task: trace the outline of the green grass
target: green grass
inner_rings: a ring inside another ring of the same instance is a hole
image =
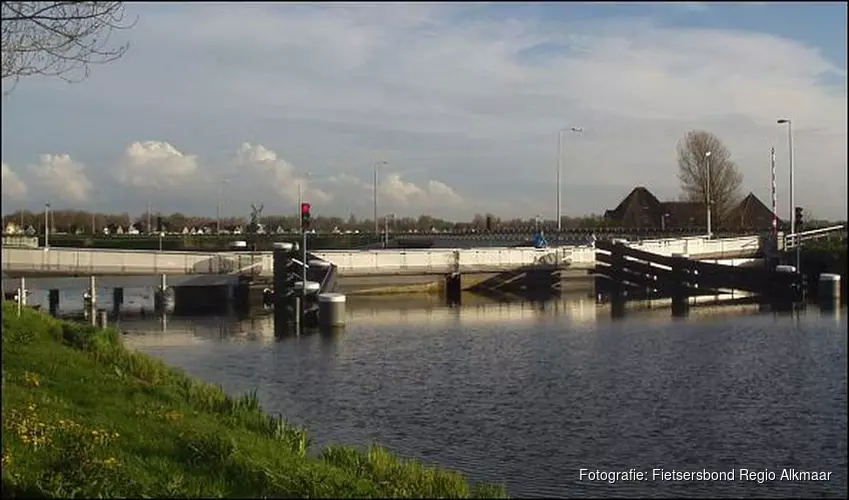
[[[226,395],[220,387],[203,383],[146,355],[123,348],[118,332],[60,321],[26,307],[19,318],[15,304],[5,302],[3,308],[2,429],[2,475],[3,497],[332,497],[450,497],[455,498],[506,497],[505,487],[470,483],[462,474],[398,458],[377,445],[364,451],[336,445],[308,455],[310,440],[305,431],[288,424],[282,417],[265,414],[254,392],[237,398]]]

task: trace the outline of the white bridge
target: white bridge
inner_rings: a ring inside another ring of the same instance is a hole
[[[85,276],[100,275],[195,275],[204,274],[269,277],[273,274],[273,252],[185,252],[101,249],[2,247],[2,271],[6,276],[69,275]],[[567,246],[541,249],[531,248],[423,249],[343,250],[311,252],[317,257],[336,264],[339,276],[416,275],[507,271],[526,267],[588,269],[595,265],[595,248],[588,246]],[[754,257],[760,247],[760,239],[757,235],[724,239],[708,239],[704,237],[652,240],[629,244],[635,248],[662,255],[687,254],[690,258],[705,260],[724,260]]]

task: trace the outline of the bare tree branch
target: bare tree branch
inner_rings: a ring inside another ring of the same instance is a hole
[[[9,95],[21,78],[36,75],[59,77],[68,82],[82,81],[90,74],[90,65],[113,61],[121,57],[128,49],[128,43],[113,48],[110,43],[111,31],[131,28],[136,22],[124,23],[124,2],[49,2],[3,1],[0,28],[2,39],[2,79],[12,81],[12,86],[3,93]],[[81,76],[73,76],[76,71],[81,71]]]
[[[710,196],[713,213],[720,222],[739,201],[743,177],[730,157],[730,153],[720,139],[707,131],[691,131],[678,143],[677,150],[679,171],[678,175],[683,193],[683,197],[688,201],[706,203],[708,190],[708,167],[710,170]]]

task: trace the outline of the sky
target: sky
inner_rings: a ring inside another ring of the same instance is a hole
[[[779,216],[790,217],[788,126],[775,123],[780,117],[793,120],[797,203],[812,217],[846,219],[847,166],[846,3],[400,3],[241,3],[227,4],[127,4],[127,13],[138,19],[134,28],[113,34],[117,42],[130,42],[129,51],[118,61],[94,66],[86,81],[70,84],[56,78],[30,77],[2,99],[2,202],[4,214],[22,208],[40,210],[47,201],[54,207],[142,214],[150,203],[155,212],[214,216],[220,203],[224,216],[249,216],[252,204],[263,205],[265,214],[297,213],[299,188],[316,215],[372,217],[374,164],[378,164],[379,215],[416,216],[423,213],[462,221],[487,211],[504,218],[556,217],[558,134],[562,128],[562,214],[573,216],[598,213],[616,206],[635,186],[645,186],[663,201],[680,198],[675,145],[689,130],[707,130],[723,140],[744,177],[742,195],[751,192],[770,205],[770,148],[775,147]]]

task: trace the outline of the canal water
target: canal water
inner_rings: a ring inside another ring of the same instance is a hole
[[[847,496],[847,310],[827,311],[811,306],[797,314],[760,313],[758,306],[695,307],[686,318],[672,318],[669,309],[629,310],[624,318],[612,320],[609,308],[581,296],[545,302],[495,302],[464,295],[461,307],[445,307],[436,298],[348,299],[348,326],[343,333],[275,339],[271,317],[240,319],[230,316],[194,318],[152,317],[121,320],[125,343],[236,394],[256,389],[265,408],[307,428],[317,443],[383,444],[399,454],[467,472],[471,479],[506,483],[511,497],[571,496],[760,497]],[[667,480],[652,476],[653,469],[680,472],[734,472],[733,480]],[[582,479],[581,470],[644,472],[645,480],[607,482]],[[793,480],[793,472],[831,472],[827,481]],[[763,473],[764,481],[741,479],[741,469]],[[792,478],[781,480],[785,468]]]

